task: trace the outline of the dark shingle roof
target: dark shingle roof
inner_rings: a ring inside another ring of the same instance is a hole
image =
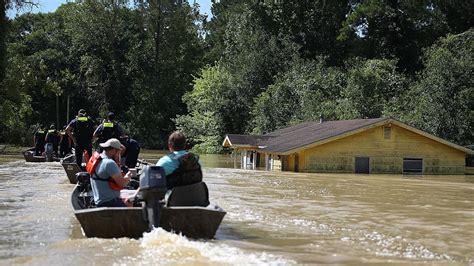
[[[377,126],[387,123],[391,123],[426,137],[462,151],[468,154],[474,154],[474,151],[430,134],[412,127],[401,122],[390,118],[377,118],[373,119],[363,119],[320,122],[307,122],[277,130],[264,135],[241,135],[231,134],[227,135],[224,145],[228,139],[234,147],[257,147],[259,151],[264,152],[281,154],[294,152],[309,145],[349,133],[356,133],[356,130],[362,129],[366,129],[372,125]]]
[[[271,138],[271,136],[253,135],[247,135],[231,134],[227,134],[227,139],[231,142],[233,146],[256,146],[256,147],[260,145],[266,140],[270,138]]]
[[[274,131],[263,136],[272,137],[260,145],[267,146],[260,151],[280,153],[278,152],[286,152],[317,142],[368,126],[388,119],[389,118],[378,118],[374,119],[364,119],[348,120],[319,122],[308,122]]]

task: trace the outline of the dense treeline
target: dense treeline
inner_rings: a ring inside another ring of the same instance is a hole
[[[370,0],[280,0],[276,1],[230,0],[213,1],[212,18],[207,20],[198,13],[198,7],[181,0],[80,0],[60,6],[56,12],[45,14],[27,14],[2,22],[1,30],[7,29],[0,58],[6,67],[1,76],[0,141],[26,144],[37,124],[57,123],[60,127],[81,108],[86,108],[91,116],[100,117],[110,110],[115,112],[128,131],[146,147],[161,148],[166,135],[176,128],[184,131],[199,152],[219,152],[225,133],[247,133],[260,134],[303,121],[316,120],[322,115],[327,120],[390,116],[440,137],[465,145],[473,143],[474,104],[473,73],[474,38],[473,19],[474,3],[470,1],[421,0],[417,1]],[[68,98],[71,112],[67,118]]]

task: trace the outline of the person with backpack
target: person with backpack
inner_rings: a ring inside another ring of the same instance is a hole
[[[160,158],[156,165],[162,167],[166,176],[166,178],[168,189],[172,189],[174,187],[187,185],[202,182],[202,172],[198,156],[192,153],[186,152],[186,139],[183,133],[176,131],[168,137],[168,146],[170,153]]]
[[[86,111],[84,109],[80,109],[76,118],[71,121],[66,128],[66,133],[70,136],[73,141],[75,148],[75,152],[76,162],[82,169],[83,152],[86,151],[89,158],[92,154],[92,138],[94,130],[95,123],[90,117],[86,115]]]
[[[121,171],[121,170],[117,162],[119,163],[122,146],[119,140],[114,138],[112,138],[104,143],[99,144],[103,151],[101,154],[95,152],[89,161],[86,167],[91,176],[91,184],[94,200],[96,207],[127,207],[127,206],[120,197],[120,190],[130,182],[132,176],[132,172],[128,172],[123,177]]]

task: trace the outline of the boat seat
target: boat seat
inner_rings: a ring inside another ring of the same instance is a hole
[[[169,190],[166,196],[165,195],[166,206],[200,206],[205,207],[209,205],[209,197],[207,185],[203,182],[199,182],[194,184],[183,186],[174,187],[173,189]]]

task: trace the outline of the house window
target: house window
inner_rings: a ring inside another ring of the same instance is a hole
[[[369,174],[369,157],[355,157],[355,173],[358,174]]]
[[[391,127],[385,126],[383,127],[384,139],[391,139]]]
[[[403,173],[406,174],[422,174],[423,170],[423,160],[419,158],[404,158],[403,161]]]

